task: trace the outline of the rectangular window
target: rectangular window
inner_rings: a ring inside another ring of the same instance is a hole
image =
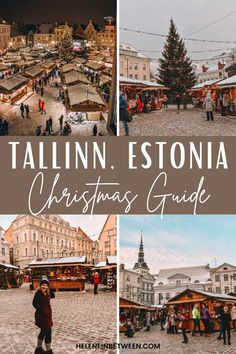
[[[224,274],[224,281],[228,281],[228,274]]]
[[[2,255],[5,256],[5,248],[2,248]]]
[[[220,276],[219,275],[215,275],[215,281],[218,282],[220,281]]]
[[[233,276],[233,280],[236,281],[236,273],[234,273]]]
[[[220,293],[219,294],[221,293],[221,288],[220,287],[216,287],[216,293]]]
[[[166,299],[167,301],[170,300],[170,293],[166,293]]]
[[[229,287],[225,287],[225,294],[228,294],[230,292]]]

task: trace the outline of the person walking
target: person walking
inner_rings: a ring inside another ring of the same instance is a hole
[[[42,101],[39,97],[38,106],[39,108],[39,112],[42,112]]]
[[[202,319],[205,329],[205,335],[206,337],[210,337],[210,316],[209,311],[206,305],[204,304],[203,303],[202,314]]]
[[[23,102],[22,102],[20,106],[21,116],[23,119],[24,117],[24,112],[25,108]]]
[[[236,332],[236,307],[234,304],[231,310],[231,320],[232,318],[234,332]]]
[[[95,272],[93,276],[94,292],[94,294],[98,294],[98,287],[100,280],[100,278],[98,272]]]
[[[214,112],[214,103],[212,99],[211,98],[211,94],[209,91],[203,103],[203,110],[204,108],[207,114],[207,121],[214,121],[213,110]]]
[[[150,318],[151,316],[149,311],[147,311],[146,316],[146,331],[150,331]]]
[[[179,93],[178,95],[177,93],[176,98],[177,109],[180,110],[181,101],[181,97]]]
[[[223,95],[223,102],[224,112],[226,116],[229,112],[230,101],[230,97],[228,92],[225,92]]]
[[[93,129],[93,136],[97,136],[98,129],[97,128],[97,124],[94,124]]]
[[[187,110],[188,96],[186,92],[184,92],[182,96],[183,108],[185,110]]]
[[[231,321],[231,317],[229,313],[229,310],[227,306],[224,307],[224,312],[223,312],[221,320],[222,320],[223,337],[224,341],[224,345],[226,345],[226,332],[227,334],[228,345],[231,345],[231,340],[230,342],[231,337],[230,332],[231,330],[230,325]]]
[[[40,332],[38,336],[37,346],[35,350],[34,354],[43,354],[41,353],[54,354],[51,348],[52,334],[53,321],[52,320],[52,312],[50,303],[50,299],[55,297],[54,293],[49,287],[49,282],[46,276],[43,276],[40,282],[40,287],[36,292],[33,299],[33,306],[36,310],[35,315],[35,325],[40,328]],[[45,340],[46,351],[45,352],[42,346]]]
[[[30,113],[29,109],[29,105],[27,104],[25,104],[26,117],[29,118],[29,111]]]
[[[125,135],[128,136],[129,136],[129,127],[128,123],[129,119],[128,106],[125,98],[122,92],[120,95],[119,106],[120,104],[120,120],[123,124],[124,125]]]
[[[183,309],[180,317],[180,321],[181,321],[179,325],[179,327],[182,331],[183,336],[183,340],[182,343],[187,344],[188,342],[188,338],[186,334],[187,327],[188,323],[189,317],[185,310],[186,309]]]
[[[63,129],[63,125],[64,117],[62,114],[59,119],[60,129],[61,131]]]
[[[45,102],[43,101],[41,101],[41,114],[46,114],[45,106]]]
[[[195,304],[192,312],[192,316],[194,324],[194,327],[192,331],[192,336],[195,336],[196,329],[198,329],[200,336],[203,336],[200,326],[200,321],[201,317],[198,304]]]
[[[221,339],[223,335],[222,319],[222,315],[224,314],[224,307],[222,303],[220,303],[219,302],[218,307],[216,311],[216,316],[219,322],[219,328],[220,326],[219,335],[217,338],[218,340],[222,340]]]
[[[51,129],[49,129],[51,133],[53,131],[52,127],[53,121],[52,122],[52,117],[50,116],[48,120],[49,128]]]

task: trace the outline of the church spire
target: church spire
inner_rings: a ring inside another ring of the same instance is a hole
[[[141,230],[141,238],[139,248],[138,256],[138,260],[135,264],[133,269],[135,270],[148,271],[149,271],[149,269],[144,259],[144,255],[143,238],[143,233]]]

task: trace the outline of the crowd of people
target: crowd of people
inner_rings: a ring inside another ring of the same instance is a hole
[[[191,334],[194,338],[197,332],[201,336],[209,337],[214,333],[216,321],[218,322],[219,330],[217,340],[223,340],[224,345],[231,345],[231,328],[233,325],[233,331],[236,332],[236,308],[235,304],[229,307],[220,302],[219,301],[215,310],[210,312],[207,304],[203,304],[201,308],[199,304],[195,304],[191,312],[186,308],[178,309],[176,310],[174,306],[163,307],[155,312],[146,311],[146,313],[139,313],[139,315],[134,318],[128,316],[126,320],[126,330],[125,335],[132,338],[135,334],[135,330],[140,324],[141,321],[148,332],[151,325],[160,324],[160,329],[170,335],[175,335],[182,331],[183,339],[182,344],[186,344],[190,341],[187,333],[190,321],[193,321],[193,328]],[[202,331],[202,324],[204,329]]]

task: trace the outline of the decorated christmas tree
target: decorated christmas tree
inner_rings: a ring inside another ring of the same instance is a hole
[[[159,61],[160,66],[158,70],[159,72],[159,83],[169,88],[171,94],[182,93],[191,88],[194,84],[196,80],[192,65],[191,59],[187,56],[187,52],[184,41],[180,37],[177,31],[177,29],[172,19],[171,20],[170,27],[166,42],[164,45],[164,49],[162,53],[162,57]]]
[[[68,28],[67,24],[61,40],[59,44],[59,54],[60,58],[64,60],[68,63],[69,62],[73,59],[75,54],[74,52],[72,35],[71,34],[69,27]]]

